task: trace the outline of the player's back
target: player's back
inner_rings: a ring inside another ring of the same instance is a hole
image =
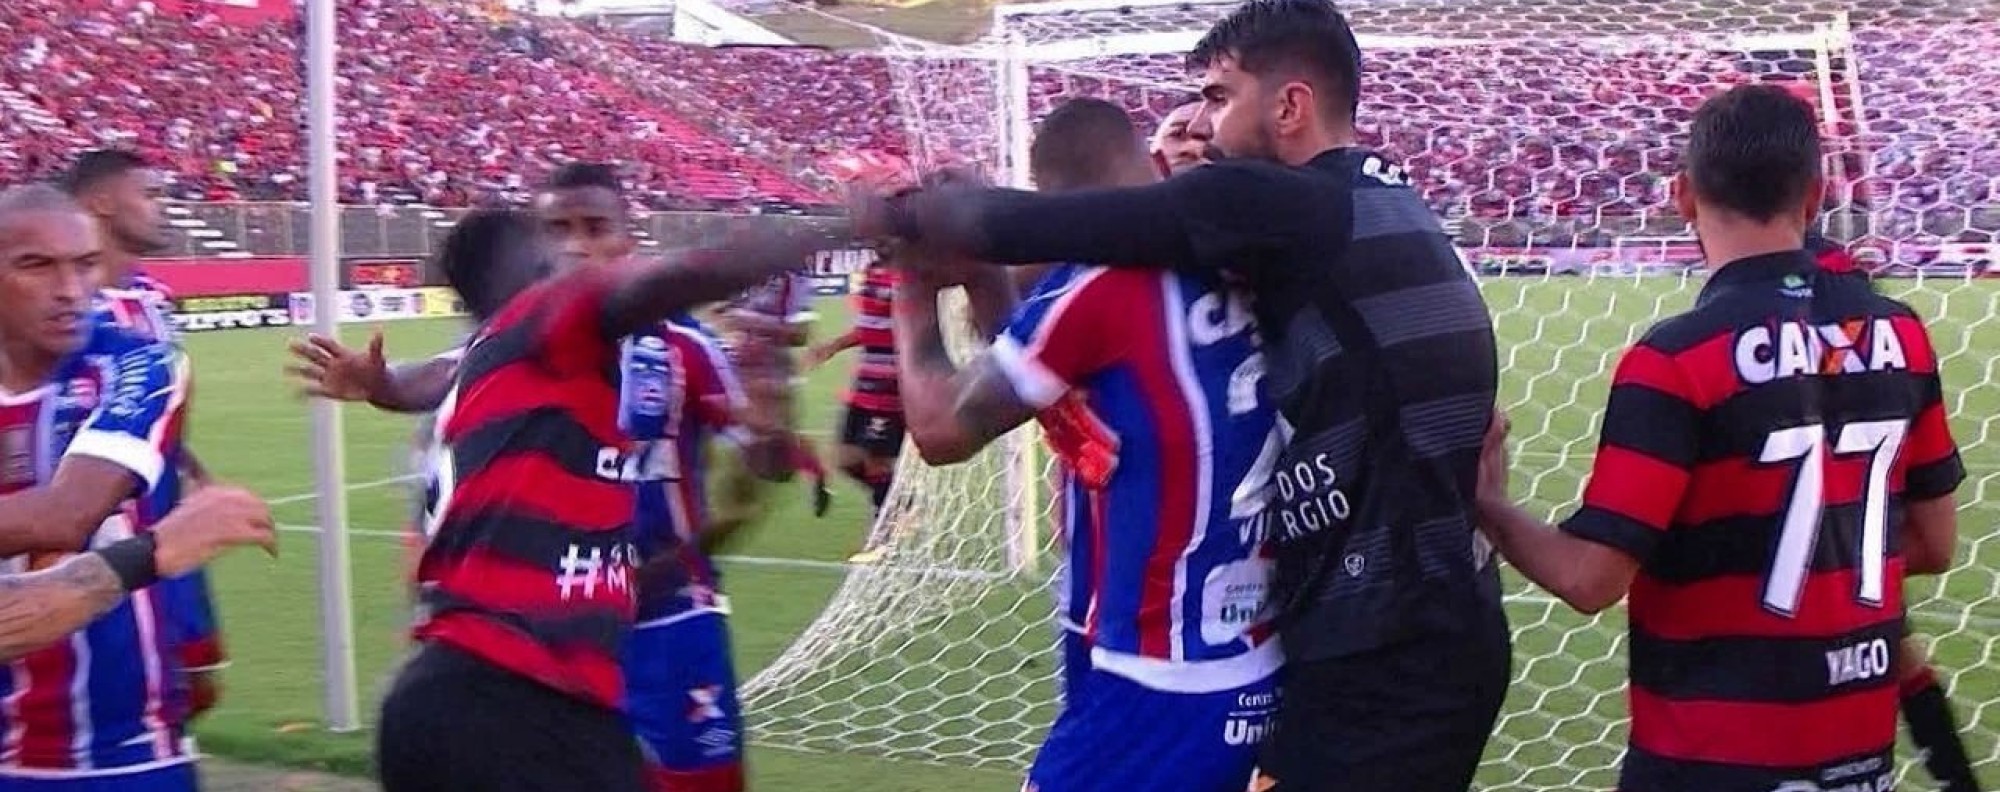
[[[1636,511],[1672,511],[1670,525],[1630,590],[1632,742],[1621,787],[1628,792],[1675,789],[1768,791],[1788,781],[1811,781],[1823,788],[1882,789],[1890,774],[1898,708],[1891,654],[1904,630],[1899,532],[1904,494],[1929,497],[1958,470],[1942,411],[1934,354],[1921,320],[1906,306],[1874,293],[1864,280],[1826,273],[1803,251],[1737,261],[1716,272],[1691,311],[1661,323],[1630,354],[1614,387],[1656,402],[1659,410],[1690,411],[1697,438],[1654,438],[1660,447],[1691,450],[1690,478],[1678,504],[1624,504]],[[1599,453],[1645,455],[1649,450],[1608,447]]]
[[[601,335],[602,305],[608,286],[596,273],[578,272],[548,280],[519,295],[489,321],[468,344],[450,394],[438,412],[441,440],[430,520],[436,521],[418,571],[423,612],[415,636],[451,644],[489,663],[608,708],[617,706],[623,681],[618,669],[620,646],[633,614],[629,528],[633,512],[633,488],[622,481],[627,442],[618,426],[615,343]]]
[[[1263,364],[1248,298],[1192,276],[1136,270],[1069,267],[1050,273],[1022,308],[995,350],[1029,401],[1043,401],[1035,392],[1067,391],[1038,417],[1066,464],[1065,521],[1070,556],[1061,590],[1065,620],[1092,644],[1094,666],[1162,690],[1207,691],[1243,686],[1269,675],[1280,664],[1266,614],[1269,574],[1261,517],[1273,463],[1283,441],[1276,434],[1276,412],[1260,393]]]
[[[883,262],[869,265],[864,272],[854,298],[854,332],[860,355],[847,399],[850,404],[882,413],[899,413],[901,409],[893,326],[893,306],[899,280],[898,271]]]

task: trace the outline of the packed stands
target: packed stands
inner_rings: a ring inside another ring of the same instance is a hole
[[[1991,241],[2000,224],[2000,22],[1866,19],[1843,52],[1705,47],[1684,38],[1524,41],[1470,28],[1458,13],[1424,28],[1487,39],[1369,51],[1363,135],[1407,163],[1436,207],[1465,222],[1481,244],[1597,244],[1609,237],[1674,233],[1679,227],[1664,201],[1686,121],[1704,96],[1751,80],[1785,83],[1825,113],[1835,205],[1850,207],[1881,236]],[[570,158],[626,162],[637,198],[653,209],[733,209],[825,203],[830,192],[813,165],[827,153],[858,148],[910,151],[917,137],[991,151],[997,107],[991,64],[913,63],[880,54],[797,48],[692,46],[629,31],[554,20],[505,19],[428,0],[359,0],[341,3],[341,193],[350,202],[459,206],[524,197],[527,182]],[[136,146],[175,171],[177,197],[198,200],[297,198],[303,176],[297,22],[233,25],[185,14],[47,0],[15,0],[0,9],[0,102],[26,96],[66,130],[0,115],[0,180],[48,170],[75,144],[118,143]],[[1031,71],[1031,110],[1076,94],[1107,97],[1150,121],[1185,97],[1186,74],[1178,56],[1138,55],[1036,65]],[[1107,34],[1164,24],[1131,13],[1109,17]],[[1054,14],[1038,24],[1099,25]],[[1365,5],[1355,10],[1358,28],[1374,13]]]

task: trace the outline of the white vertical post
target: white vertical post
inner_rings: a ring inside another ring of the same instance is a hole
[[[360,729],[350,593],[350,571],[340,406],[335,401],[314,399],[311,409],[319,547],[318,558],[325,716],[330,731],[352,731]],[[337,338],[339,311],[339,213],[335,139],[336,18],[334,0],[311,0],[306,4],[308,36],[307,62],[309,147],[308,154],[311,210],[310,261],[316,333]]]

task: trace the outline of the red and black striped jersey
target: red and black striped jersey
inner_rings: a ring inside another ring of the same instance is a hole
[[[601,329],[608,279],[585,269],[540,284],[514,298],[471,339],[438,419],[440,446],[434,471],[433,535],[418,568],[422,613],[414,632],[417,638],[451,644],[493,664],[602,706],[617,707],[623,691],[619,656],[634,615],[634,554],[629,535],[635,507],[633,487],[622,479],[629,442],[618,425],[617,342]]]
[[[860,358],[854,371],[854,379],[847,396],[848,404],[868,410],[892,413],[901,411],[893,326],[893,306],[899,280],[898,271],[882,262],[868,266],[855,299],[855,337],[860,348]]]
[[[1904,629],[1899,535],[1905,502],[1946,496],[1965,476],[1946,422],[1936,357],[1923,322],[1907,306],[1874,293],[1865,280],[1825,273],[1804,250],[1738,260],[1716,271],[1691,310],[1658,323],[1623,356],[1614,376],[1597,457],[1580,509],[1562,529],[1633,555],[1642,564],[1629,596],[1631,743],[1620,780],[1622,791],[1689,790],[1768,792],[1795,780],[1829,788],[1879,789],[1891,774],[1899,702],[1890,660]]]

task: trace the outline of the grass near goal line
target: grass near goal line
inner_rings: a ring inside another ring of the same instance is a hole
[[[1016,745],[1033,743],[1047,718],[1054,654],[1019,649],[1048,639],[1046,596],[1031,586],[1001,585],[986,595],[980,608],[937,623],[905,625],[891,657],[843,663],[840,686],[819,689],[817,700],[843,700],[845,710],[787,706],[753,749],[751,765],[758,789],[1017,790]],[[223,561],[214,575],[233,656],[223,704],[198,727],[205,750],[241,759],[366,773],[369,735],[330,735],[318,725],[321,695],[311,486],[304,410],[280,386],[283,332],[243,331],[190,337],[198,378],[192,444],[212,468],[275,499],[280,520],[294,527],[277,562],[245,555]],[[1611,354],[1654,317],[1687,305],[1695,287],[1670,281],[1489,281],[1486,292],[1503,332],[1506,396],[1518,429],[1517,489],[1550,509],[1568,506],[1588,465]],[[1977,503],[1962,513],[1966,565],[1940,584],[1919,583],[1911,590],[1917,630],[1937,637],[1934,652],[1971,724],[1973,755],[2000,773],[1993,735],[2000,732],[1999,673],[1993,666],[2000,543],[1992,542],[1997,506],[1983,501],[2000,452],[1984,443],[2000,396],[1987,360],[2000,350],[1991,318],[2000,293],[1991,283],[1924,283],[1912,300],[1934,321],[1959,435],[1974,475],[1961,497]],[[1622,708],[1622,622],[1616,612],[1587,621],[1521,587],[1510,610],[1517,628],[1517,685],[1481,780],[1491,789],[1606,788],[1622,734],[1612,728]],[[832,515],[817,521],[806,511],[803,487],[781,492],[776,517],[724,564],[736,611],[732,623],[745,679],[783,652],[819,615],[846,578],[841,562],[858,543],[866,510],[862,492],[842,486]],[[397,532],[407,505],[398,477],[409,429],[403,420],[350,409],[346,425],[357,638],[367,710],[392,672],[407,615]],[[425,354],[445,344],[456,329],[449,321],[389,325],[391,354]],[[845,361],[814,377],[805,404],[808,427],[832,428]],[[842,326],[846,311],[830,300],[821,305],[826,328]],[[895,576],[876,569],[868,583],[893,587]],[[833,711],[858,713],[830,723]]]

